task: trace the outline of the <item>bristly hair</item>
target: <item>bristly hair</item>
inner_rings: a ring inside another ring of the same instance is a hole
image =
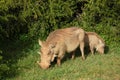
[[[104,40],[96,33],[94,32],[85,32],[85,34],[87,34],[94,35],[98,38],[105,44]]]

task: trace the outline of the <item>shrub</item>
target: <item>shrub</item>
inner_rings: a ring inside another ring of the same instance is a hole
[[[111,0],[113,1],[105,0],[89,0],[88,2],[83,9],[83,13],[81,14],[79,18],[82,20],[79,20],[87,31],[94,31],[101,35],[104,35],[104,39],[109,43],[112,42],[120,42],[120,34],[119,36],[120,32],[119,32],[120,30],[120,24],[119,20],[120,18],[119,14],[120,16],[120,10],[119,12],[120,7],[117,6],[120,5],[120,1],[118,0]]]
[[[2,77],[4,72],[5,73],[8,69],[9,71],[9,68],[5,62],[4,64],[3,57],[0,55],[0,80]],[[0,49],[0,54],[3,54],[2,53],[2,51]]]

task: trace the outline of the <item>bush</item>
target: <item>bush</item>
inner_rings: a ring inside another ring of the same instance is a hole
[[[39,37],[43,39],[45,39],[48,34],[52,31],[56,29],[72,26],[80,26],[84,29],[88,31],[94,31],[98,33],[99,34],[101,34],[110,35],[105,37],[109,37],[105,39],[107,40],[109,38],[110,41],[117,41],[117,43],[120,39],[118,38],[119,36],[119,28],[120,24],[119,19],[120,19],[119,15],[120,11],[119,9],[120,1],[118,0],[111,0],[113,1],[105,0],[88,0],[90,1],[79,0],[75,1],[71,0],[45,0],[40,0],[42,1],[36,0],[37,1],[27,0],[22,1],[20,0],[18,1],[10,0],[5,3],[5,0],[2,0],[0,3],[0,12],[4,14],[1,14],[0,17],[0,36],[3,40],[5,36],[6,37],[10,39],[14,39],[15,37],[20,38],[20,36],[26,36],[30,39],[33,37]],[[114,39],[113,37],[114,35]]]
[[[119,23],[120,15],[119,17],[120,13],[120,7],[117,6],[120,5],[120,1],[118,0],[111,0],[113,1],[105,0],[89,0],[88,2],[83,9],[83,13],[81,14],[79,18],[82,19],[78,21],[81,23],[82,23],[82,24],[87,31],[94,31],[101,35],[104,35],[104,39],[108,42],[106,43],[115,42],[120,42],[120,34],[119,36],[120,32],[119,33],[120,29],[120,21]]]
[[[0,55],[0,79],[2,78],[4,72],[5,73],[8,69],[9,71],[9,68],[6,63],[4,63],[3,59],[2,61],[3,57]],[[0,53],[1,55],[2,53],[2,51],[0,49]]]

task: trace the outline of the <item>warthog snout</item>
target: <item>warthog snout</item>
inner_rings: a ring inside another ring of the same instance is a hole
[[[37,60],[38,65],[43,69],[48,69],[50,65],[51,64],[45,63],[41,63],[38,61]]]
[[[100,50],[97,51],[101,54],[104,54],[104,49],[102,49]]]
[[[101,54],[104,54],[104,45],[100,46],[98,49],[97,47],[97,51]]]

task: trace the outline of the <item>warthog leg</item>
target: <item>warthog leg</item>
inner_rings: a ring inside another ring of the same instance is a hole
[[[93,56],[94,54],[94,49],[92,44],[90,44],[90,49]]]
[[[82,55],[82,59],[85,60],[84,51],[84,41],[80,43],[80,48]]]
[[[72,52],[72,57],[70,58],[74,59],[75,57],[75,51]]]
[[[61,58],[59,56],[57,59],[57,65],[60,66],[61,64]]]

